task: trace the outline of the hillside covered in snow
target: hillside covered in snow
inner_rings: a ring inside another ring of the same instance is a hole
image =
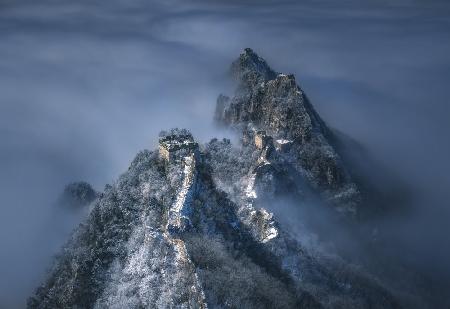
[[[379,232],[370,225],[359,226],[386,211],[379,202],[387,198],[374,189],[345,152],[346,141],[326,125],[292,75],[279,74],[251,49],[245,49],[231,66],[230,74],[237,86],[233,96],[219,95],[214,117],[217,125],[233,131],[239,136],[239,143],[215,139],[205,144],[198,143],[188,130],[174,129],[161,132],[158,149],[138,152],[127,171],[101,193],[88,192],[92,209],[86,221],[77,228],[56,260],[47,278],[28,302],[29,308],[378,308],[421,307],[422,300],[388,276],[402,274],[407,282],[415,276],[381,253],[377,237]],[[324,224],[333,232],[323,233]]]

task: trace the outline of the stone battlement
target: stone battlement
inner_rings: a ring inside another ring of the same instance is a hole
[[[168,134],[166,134],[160,138],[159,143],[159,154],[161,158],[168,162],[177,161],[186,156],[194,152],[198,149],[198,143],[195,142],[191,134],[186,130],[173,130]]]
[[[261,149],[265,148],[271,141],[271,137],[267,135],[265,131],[260,130],[255,132],[254,140],[256,148]]]

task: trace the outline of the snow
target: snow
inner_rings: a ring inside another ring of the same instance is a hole
[[[273,213],[268,212],[266,209],[262,208],[261,207],[261,212],[265,221],[267,221],[269,226],[264,232],[264,237],[262,240],[263,243],[265,243],[278,236],[278,230],[274,227],[275,223],[273,220]]]
[[[172,226],[177,228],[181,228],[182,210],[187,206],[192,195],[192,189],[195,183],[195,155],[191,154],[190,156],[184,157],[183,181],[179,191],[178,191],[175,203],[172,206],[169,211],[169,219],[166,227]]]
[[[256,180],[256,174],[254,174],[249,178],[248,183],[248,184],[245,190],[245,194],[247,198],[253,199],[257,198],[257,194],[254,188],[255,178]]]
[[[265,243],[274,238],[278,236],[278,231],[275,227],[271,226],[267,231],[266,237],[261,241],[264,243]]]
[[[142,192],[143,196],[148,196],[150,193],[151,187],[150,183],[147,182],[143,184],[142,187]]]
[[[192,156],[190,157],[186,157],[184,158],[185,164],[183,172],[184,176],[182,187],[177,195],[177,198],[175,203],[171,210],[172,211],[178,213],[179,213],[184,205],[185,201],[193,182],[192,171],[193,162],[194,160]]]
[[[277,139],[276,141],[277,143],[283,145],[281,144],[286,144],[291,142],[290,140],[282,139]]]
[[[265,243],[273,239],[278,236],[278,231],[275,227],[275,223],[273,219],[273,214],[269,212],[262,207],[259,211],[262,215],[265,222],[266,222],[265,227],[257,234],[262,235],[261,240],[262,243]],[[257,194],[254,187],[255,184],[256,174],[252,174],[248,179],[248,183],[244,191],[245,197],[249,200],[245,205],[248,210],[251,217],[257,216],[258,212],[253,205],[253,201],[257,198]],[[266,161],[262,164],[271,164]]]

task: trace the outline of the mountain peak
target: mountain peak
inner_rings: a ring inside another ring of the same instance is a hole
[[[274,71],[273,71],[264,59],[256,54],[251,48],[245,48],[243,52],[240,54],[239,58],[232,63],[231,68],[232,77],[238,81],[244,81],[251,82],[252,85],[255,82],[262,82],[274,79],[278,74]]]
[[[317,113],[302,90],[297,84],[293,74],[280,74],[270,68],[266,61],[255,53],[252,49],[246,48],[232,64],[231,68],[235,78],[238,82],[238,87],[232,99],[222,95],[217,100],[215,119],[220,123],[243,131],[244,140],[252,140],[256,130],[263,130],[267,136],[275,141],[282,140],[288,141],[291,149],[289,153],[281,155],[289,162],[295,162],[293,165],[299,174],[303,174],[313,188],[317,189],[341,212],[354,215],[360,199],[359,192],[356,185],[352,180],[336,149],[334,149],[332,134],[324,122]],[[248,126],[256,129],[248,131]]]
[[[361,308],[368,304],[374,308],[397,308],[396,299],[383,287],[364,273],[356,271],[338,258],[324,257],[284,221],[280,220],[285,201],[292,200],[296,203],[289,206],[294,217],[302,207],[302,213],[325,202],[334,206],[341,213],[352,216],[358,207],[359,192],[324,131],[324,124],[295,82],[294,76],[275,73],[264,60],[250,49],[246,49],[232,65],[232,71],[238,79],[239,85],[233,97],[219,96],[215,119],[242,132],[242,143],[236,147],[227,140],[214,139],[200,147],[187,129],[175,129],[160,132],[158,150],[139,152],[127,171],[97,198],[85,223],[78,227],[44,283],[28,301],[29,308],[250,308]],[[75,192],[87,186],[76,185]]]

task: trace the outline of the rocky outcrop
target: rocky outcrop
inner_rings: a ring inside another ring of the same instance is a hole
[[[238,59],[231,65],[231,71],[238,84],[234,97],[230,99],[222,94],[217,100],[216,117],[221,124],[235,128],[242,131],[244,135],[254,135],[258,142],[258,132],[264,132],[266,138],[276,142],[276,148],[281,156],[285,158],[309,183],[313,187],[340,211],[352,215],[356,214],[360,197],[359,190],[351,178],[339,155],[333,146],[334,136],[316,112],[302,90],[297,84],[294,76],[275,73],[262,58],[258,56],[250,49],[245,49]]]

